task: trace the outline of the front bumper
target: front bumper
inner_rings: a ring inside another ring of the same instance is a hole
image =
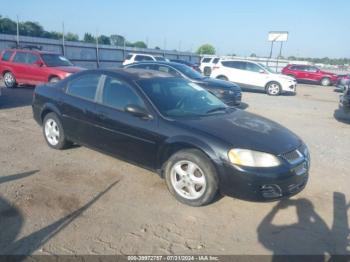
[[[297,88],[297,82],[295,81],[291,82],[289,82],[282,84],[282,91],[285,92],[291,92],[295,93]]]
[[[220,98],[226,105],[231,106],[239,106],[241,103],[242,97],[242,93],[240,92],[235,92],[234,94],[226,95]]]
[[[283,164],[281,166],[272,168],[259,168],[237,167],[229,163],[225,163],[222,168],[222,174],[220,182],[220,189],[222,194],[245,200],[256,201],[268,201],[275,200],[291,196],[296,194],[303,190],[306,185],[308,180],[309,164],[305,159],[297,164],[293,165]]]

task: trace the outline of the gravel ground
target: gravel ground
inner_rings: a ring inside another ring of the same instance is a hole
[[[153,173],[84,147],[77,147],[62,151],[51,150],[45,143],[40,127],[33,121],[30,104],[32,92],[31,88],[5,89],[0,100],[0,254],[214,254],[350,254],[349,231],[350,181],[348,161],[350,150],[350,119],[338,119],[343,116],[336,112],[339,96],[331,87],[325,88],[318,86],[299,85],[297,96],[270,97],[264,94],[244,92],[243,97],[247,111],[254,112],[279,122],[298,134],[310,148],[312,161],[309,183],[304,191],[289,200],[265,203],[250,202],[224,197],[207,207],[193,208],[180,204],[168,193],[164,181]]]

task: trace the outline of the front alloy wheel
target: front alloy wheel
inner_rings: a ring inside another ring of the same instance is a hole
[[[189,200],[198,199],[204,194],[206,187],[206,179],[204,175],[202,170],[194,163],[190,161],[184,160],[178,162],[172,167],[170,177],[171,175],[171,183],[173,187],[177,194],[184,198]]]
[[[275,82],[272,82],[268,84],[266,90],[267,94],[272,96],[276,96],[280,94],[281,92],[281,87],[279,83]]]
[[[185,204],[192,206],[200,206],[208,204],[212,202],[218,191],[218,182],[216,170],[211,161],[204,153],[196,149],[185,149],[177,152],[171,156],[165,165],[164,170],[165,178],[167,186],[170,192],[176,199]]]
[[[329,86],[330,84],[330,79],[328,78],[323,78],[321,81],[321,85],[324,86]]]
[[[55,146],[59,143],[60,134],[58,125],[57,124],[54,119],[49,118],[49,119],[46,120],[45,127],[45,133],[46,139],[50,145]]]

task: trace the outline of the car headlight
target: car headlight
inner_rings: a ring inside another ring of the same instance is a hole
[[[228,157],[231,163],[234,164],[242,166],[255,167],[272,167],[279,166],[281,163],[277,157],[271,154],[267,153],[261,152],[245,149],[231,149],[228,153]]]

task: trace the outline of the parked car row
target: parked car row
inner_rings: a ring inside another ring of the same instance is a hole
[[[180,202],[193,206],[199,206],[211,203],[219,193],[251,200],[273,200],[294,195],[301,191],[307,183],[310,164],[310,155],[307,147],[299,137],[280,125],[267,119],[227,105],[203,87],[205,79],[195,82],[186,76],[177,63],[153,62],[137,65],[149,65],[151,69],[128,68],[112,70],[87,70],[76,73],[54,84],[37,86],[34,92],[32,108],[34,119],[42,126],[44,138],[50,147],[56,149],[63,149],[75,143],[103,151],[127,161],[155,171],[164,179],[171,194]],[[181,77],[176,76],[153,67],[157,65],[169,69],[176,69],[181,73]],[[218,81],[224,86],[229,85],[233,88],[234,84]]]
[[[201,74],[186,65],[172,62],[141,62],[139,63],[131,64],[124,67],[129,68],[133,68],[153,70],[165,72],[177,77],[185,79],[197,84],[210,92],[216,96],[220,99],[226,104],[230,106],[236,106],[240,104],[242,97],[241,88],[236,84],[225,81],[205,77]]]

